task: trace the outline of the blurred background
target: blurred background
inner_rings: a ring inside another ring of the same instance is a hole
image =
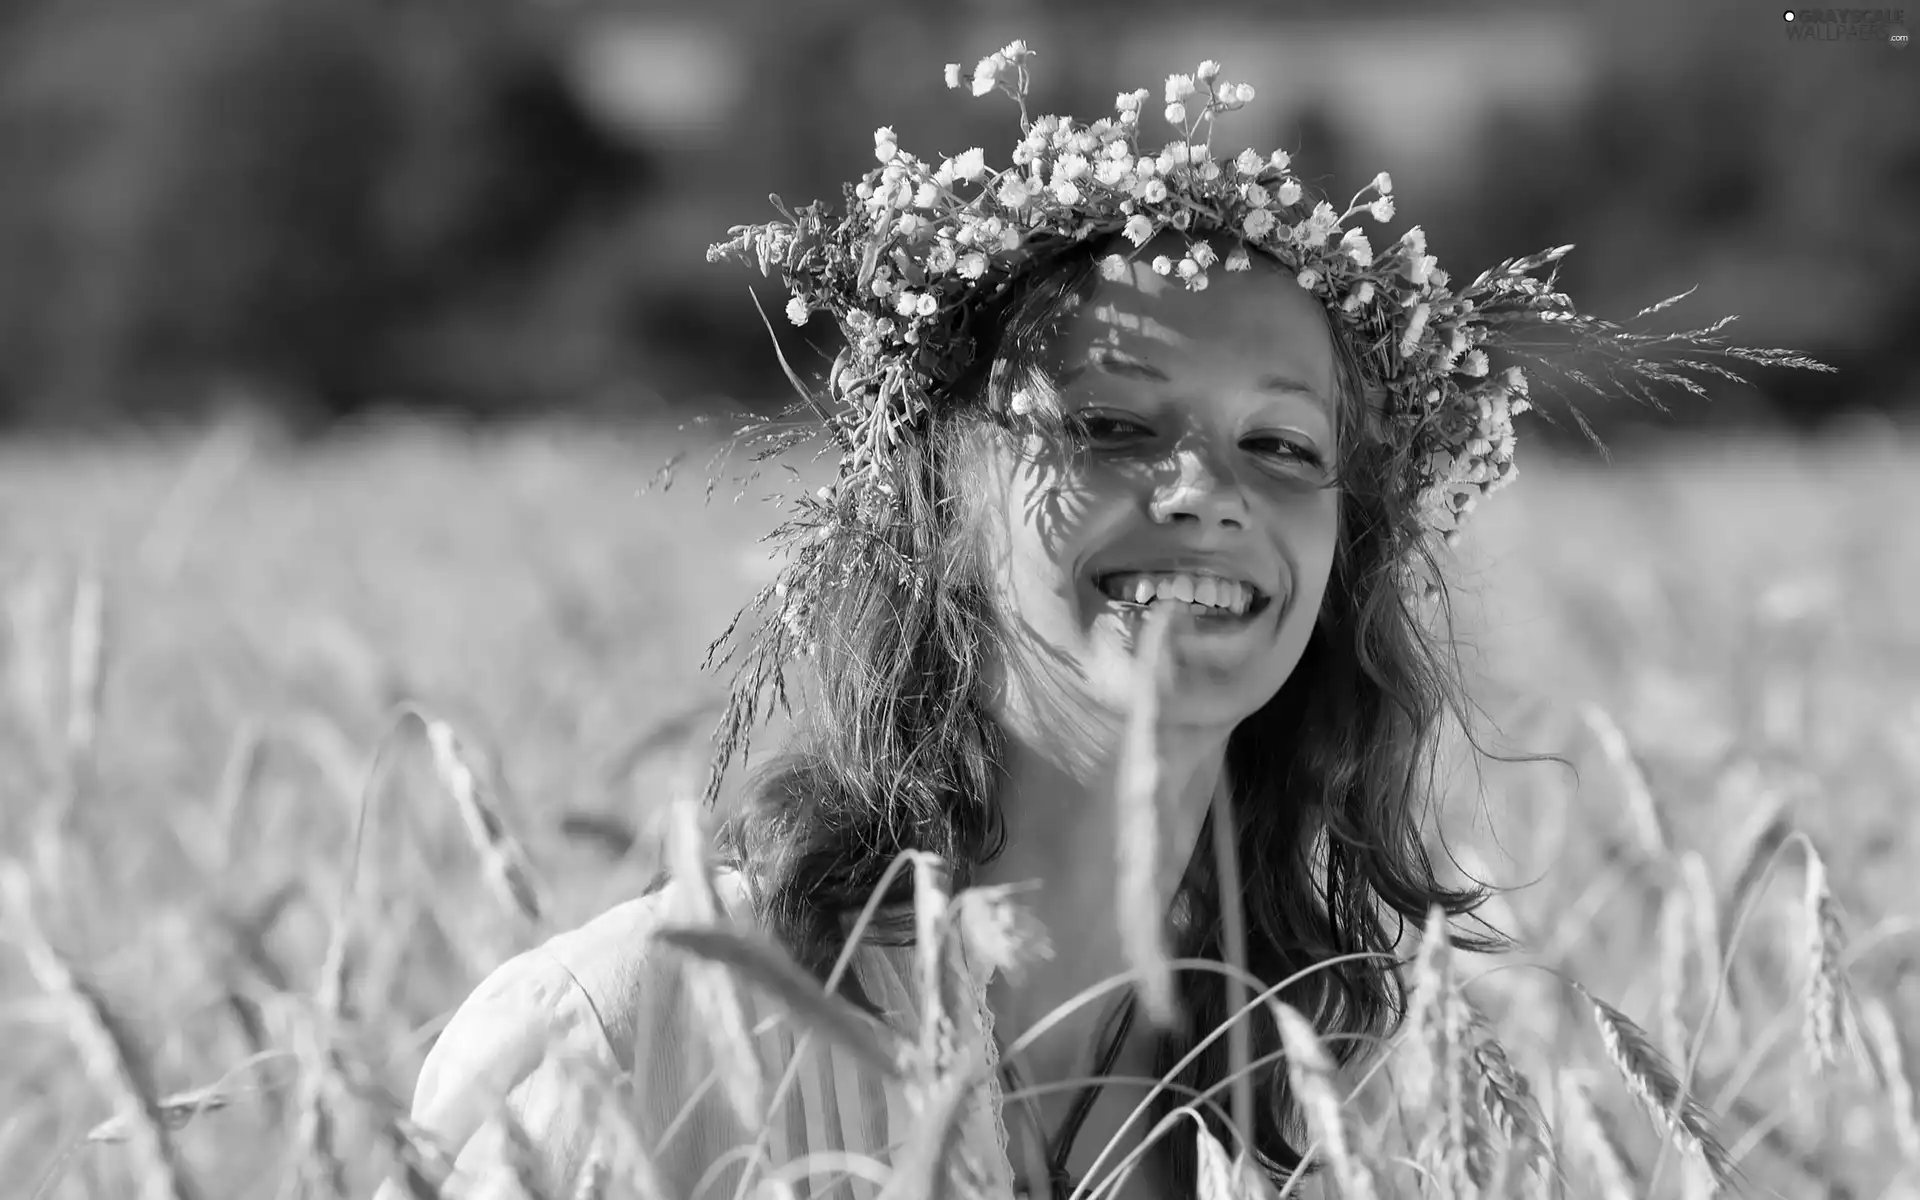
[[[1568,290],[1590,310],[1619,317],[1689,285],[1701,288],[1680,319],[1742,313],[1742,338],[1799,349],[1843,368],[1839,377],[1770,377],[1753,393],[1679,414],[1689,424],[1780,418],[1811,427],[1849,411],[1896,411],[1920,397],[1911,337],[1920,317],[1920,58],[1880,42],[1787,40],[1779,11],[1725,3],[1480,4],[1211,2],[1176,5],[1027,0],[914,5],[860,0],[546,3],[533,0],[179,0],[170,4],[13,0],[0,11],[0,420],[14,426],[88,426],[189,416],[230,404],[266,405],[308,428],[375,407],[485,415],[676,413],[777,394],[779,375],[740,272],[707,267],[702,252],[732,224],[770,217],[769,191],[802,204],[870,166],[871,128],[891,122],[906,145],[932,152],[1010,146],[1011,106],[946,91],[939,68],[1023,36],[1040,52],[1039,109],[1103,112],[1114,94],[1213,54],[1261,94],[1225,136],[1295,150],[1309,177],[1343,198],[1383,168],[1395,175],[1403,226],[1417,220],[1455,273],[1569,241]]]
[[[1401,213],[1457,279],[1505,257],[1574,242],[1561,282],[1585,310],[1619,318],[1697,284],[1671,318],[1690,327],[1736,312],[1735,337],[1824,359],[1839,372],[1763,374],[1666,413],[1586,402],[1614,460],[1537,421],[1521,431],[1522,483],[1488,507],[1449,564],[1462,662],[1497,749],[1562,755],[1562,763],[1495,763],[1451,748],[1432,838],[1435,860],[1503,890],[1488,915],[1531,955],[1475,965],[1475,999],[1541,1096],[1615,1070],[1568,976],[1641,1021],[1675,1060],[1702,1046],[1697,1082],[1760,1197],[1920,1196],[1919,1060],[1920,640],[1920,353],[1920,52],[1873,37],[1788,38],[1780,9],[1720,0],[1473,3],[1063,0],[0,0],[0,868],[32,885],[0,893],[0,1196],[125,1196],[152,1168],[124,1143],[134,1085],[167,1109],[178,1159],[206,1197],[263,1197],[325,1158],[296,1087],[329,1082],[350,1195],[368,1194],[425,1047],[470,988],[505,958],[636,893],[657,871],[660,802],[699,777],[724,686],[700,652],[770,573],[767,507],[646,486],[671,453],[697,485],[710,445],[689,418],[782,404],[787,389],[748,289],[780,309],[771,284],[703,260],[728,227],[821,197],[870,166],[876,125],[919,154],[1010,150],[1012,105],[947,91],[940,72],[1024,37],[1039,54],[1038,108],[1086,114],[1211,56],[1259,92],[1222,137],[1294,151],[1299,169],[1339,199],[1388,169]],[[1860,997],[1876,1070],[1834,1069],[1798,1039],[1808,984],[1845,966]],[[1643,1178],[1658,1141],[1618,1079],[1596,1089],[1606,1122],[1562,1184],[1586,1185],[1603,1142]],[[453,723],[472,755],[491,826],[438,777],[412,712]],[[88,1077],[86,1016],[49,954],[83,980],[146,1074]],[[337,944],[348,978],[330,1057],[311,1035],[322,965]],[[539,912],[489,886],[503,844],[517,845],[544,888]],[[789,359],[817,374],[837,347],[776,320]],[[1705,1195],[1674,1171],[1633,1195]],[[1733,986],[1709,1012],[1724,933]]]

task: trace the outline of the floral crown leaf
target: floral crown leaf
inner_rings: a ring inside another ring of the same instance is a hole
[[[834,483],[798,498],[769,538],[787,551],[783,568],[709,648],[708,666],[732,663],[749,608],[765,618],[749,637],[722,729],[708,796],[754,724],[769,686],[785,704],[785,668],[834,633],[823,598],[880,570],[912,588],[925,579],[891,534],[907,516],[898,453],[974,365],[970,324],[1028,273],[1076,247],[1113,245],[1097,268],[1114,280],[1143,267],[1198,292],[1216,269],[1247,271],[1255,255],[1283,264],[1324,306],[1335,329],[1355,349],[1366,383],[1386,393],[1387,482],[1402,501],[1396,537],[1409,587],[1437,537],[1451,544],[1478,503],[1515,479],[1513,420],[1531,409],[1529,369],[1597,395],[1622,394],[1658,408],[1660,387],[1704,396],[1700,377],[1746,382],[1727,362],[1767,368],[1832,369],[1789,351],[1734,346],[1722,334],[1731,317],[1694,330],[1643,333],[1581,312],[1557,284],[1567,245],[1499,263],[1455,291],[1417,224],[1378,251],[1360,221],[1391,222],[1398,208],[1390,176],[1381,171],[1341,211],[1298,177],[1286,150],[1215,156],[1216,119],[1253,101],[1253,88],[1224,81],[1217,61],[1166,78],[1157,115],[1148,88],[1117,95],[1113,114],[1088,122],[1027,111],[1032,50],[1018,40],[979,61],[969,76],[957,62],[944,68],[948,87],[1010,96],[1019,108],[1019,136],[1007,166],[991,167],[978,147],[930,162],[903,150],[890,126],[874,131],[875,165],[843,190],[841,206],[772,204],[781,220],[734,226],[706,257],[755,269],[787,290],[786,318],[797,327],[828,314],[845,343],[822,388],[810,388],[779,353],[799,400],[775,418],[742,425],[729,444],[757,446],[756,462],[787,452],[824,429],[840,458]],[[1043,403],[1018,390],[987,399],[999,420],[1040,420]],[[1144,256],[1170,232],[1185,237],[1184,253]],[[1142,126],[1163,117],[1173,135],[1156,148]],[[1692,290],[1640,310],[1634,321],[1663,313]],[[1591,426],[1575,406],[1572,418],[1598,444]],[[1491,353],[1513,361],[1496,372]]]

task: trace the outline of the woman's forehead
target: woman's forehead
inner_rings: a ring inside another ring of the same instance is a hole
[[[1321,305],[1286,275],[1265,263],[1245,272],[1212,272],[1212,285],[1204,291],[1189,291],[1180,280],[1155,274],[1144,254],[1120,279],[1105,278],[1071,310],[1058,347],[1060,368],[1072,375],[1119,366],[1170,375],[1197,365],[1247,376],[1264,390],[1285,390],[1284,384],[1330,401],[1334,393],[1335,358],[1330,327]]]

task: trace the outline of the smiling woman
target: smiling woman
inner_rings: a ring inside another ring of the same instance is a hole
[[[1512,416],[1525,411],[1525,375],[1489,364],[1503,332],[1532,324],[1586,340],[1634,378],[1673,381],[1621,327],[1591,320],[1531,273],[1562,251],[1502,265],[1456,295],[1415,228],[1382,256],[1345,218],[1394,215],[1385,174],[1344,214],[1307,198],[1284,153],[1215,161],[1198,130],[1252,97],[1211,64],[1168,79],[1166,117],[1188,136],[1156,154],[1137,141],[1144,90],[1092,125],[1025,116],[1028,50],[1018,42],[978,65],[972,88],[1023,100],[1015,166],[993,175],[975,150],[933,167],[903,154],[886,128],[842,218],[814,205],[714,249],[785,278],[792,321],[831,311],[847,341],[824,394],[804,397],[843,451],[840,475],[782,529],[793,555],[763,605],[721,735],[713,786],[789,669],[809,681],[791,745],[754,780],[717,893],[686,875],[499,969],[453,1019],[422,1071],[414,1114],[460,1148],[460,1173],[481,1186],[531,1177],[560,1194],[623,1145],[645,1149],[649,1193],[683,1197],[811,1185],[812,1195],[1190,1196],[1224,1144],[1240,1169],[1283,1180],[1300,1170],[1307,1142],[1285,1059],[1309,1024],[1339,1063],[1361,1057],[1402,1011],[1393,954],[1407,922],[1471,909],[1477,897],[1438,885],[1418,830],[1440,725],[1458,695],[1447,643],[1421,610],[1433,544],[1512,476]],[[720,909],[769,934],[778,948],[916,1048],[904,1072],[836,1043],[802,1047],[778,1004],[760,996],[749,1015],[770,1020],[744,1071],[707,974],[653,936],[661,922]],[[1239,946],[1247,970],[1291,1006],[1253,1008],[1241,1047],[1214,1036],[1238,1006],[1223,968]],[[568,1071],[579,1060],[620,1082],[618,1121],[594,1117]],[[961,898],[952,938],[923,878],[895,868],[907,856],[940,862]],[[1140,968],[1142,936],[1185,965],[1171,979]],[[1015,892],[1052,952],[1022,957],[1032,930],[1005,910]],[[884,921],[856,938],[853,919],[878,892]],[[1713,354],[1712,330],[1652,339]],[[769,1105],[759,1081],[790,1078]]]

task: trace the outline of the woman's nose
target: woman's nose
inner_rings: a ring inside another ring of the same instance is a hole
[[[1250,522],[1250,511],[1243,488],[1230,470],[1223,469],[1201,449],[1184,447],[1174,455],[1171,464],[1171,478],[1157,489],[1150,503],[1151,516],[1159,523],[1193,523],[1210,530],[1215,528],[1244,529]]]

